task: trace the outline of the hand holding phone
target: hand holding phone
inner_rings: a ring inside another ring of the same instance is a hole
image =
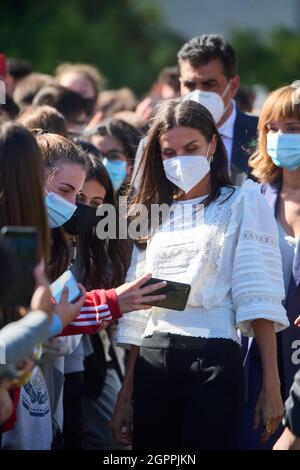
[[[76,292],[79,288],[80,294],[75,292],[75,298],[71,291],[71,297],[69,296],[70,292],[67,286],[63,287],[56,297],[59,301],[54,308],[54,313],[58,315],[62,323],[63,329],[71,322],[75,320],[80,313],[80,311],[84,304],[86,297],[86,291],[84,287],[80,284],[76,285]],[[74,299],[71,304],[68,300],[68,298]]]
[[[74,303],[83,295],[82,291],[79,287],[76,279],[70,270],[67,270],[57,279],[50,286],[51,294],[57,305],[60,301],[61,296],[64,288],[67,287],[68,289],[68,303]]]
[[[129,312],[151,308],[150,305],[146,304],[146,301],[152,301],[165,300],[165,294],[155,294],[155,291],[160,288],[165,287],[165,280],[156,285],[145,286],[145,282],[151,278],[151,274],[146,274],[132,282],[126,283],[120,286],[115,289],[118,301],[119,306],[121,313],[129,313]]]
[[[163,294],[166,296],[164,300],[155,301],[150,303],[149,302],[145,302],[152,306],[156,306],[162,308],[180,311],[182,311],[185,309],[188,299],[191,287],[190,285],[173,281],[165,280],[166,286],[155,291],[156,294]],[[155,278],[151,278],[143,284],[143,287],[155,284],[159,282],[163,282],[162,279]]]
[[[30,303],[35,287],[34,271],[37,261],[37,230],[33,227],[9,226],[1,227],[1,232],[7,241],[12,251],[18,262],[20,269],[20,273],[15,284],[15,294],[10,303],[13,305],[6,305],[9,306],[21,306],[28,307]]]

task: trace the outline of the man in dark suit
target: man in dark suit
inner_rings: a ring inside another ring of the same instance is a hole
[[[221,136],[227,151],[231,176],[234,184],[241,185],[249,174],[248,159],[255,146],[258,117],[247,115],[238,109],[234,100],[240,84],[240,78],[237,72],[237,66],[235,52],[228,42],[222,36],[204,34],[187,41],[178,53],[180,76],[181,95],[187,95],[196,90],[200,90],[197,101],[208,107],[216,121]]]

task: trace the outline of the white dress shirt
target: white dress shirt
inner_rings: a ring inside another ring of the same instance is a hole
[[[227,119],[218,129],[219,132],[226,149],[228,157],[229,167],[230,169],[230,164],[232,156],[233,141],[234,131],[234,126],[237,112],[236,111],[236,105],[234,100],[232,100],[232,111],[230,115]]]

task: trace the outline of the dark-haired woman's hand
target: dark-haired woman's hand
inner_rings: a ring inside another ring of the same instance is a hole
[[[284,410],[283,404],[280,391],[280,386],[276,384],[272,385],[274,386],[268,387],[263,386],[260,394],[256,404],[254,422],[254,429],[257,429],[260,423],[264,426],[264,431],[261,437],[261,442],[264,443],[275,433],[279,426],[281,422]]]
[[[122,313],[126,313],[138,310],[148,309],[151,308],[151,303],[161,300],[165,300],[166,296],[161,294],[159,295],[149,295],[157,290],[165,287],[167,283],[165,281],[159,282],[155,284],[144,287],[142,287],[145,282],[152,278],[152,274],[147,274],[143,276],[132,282],[124,284],[116,289],[117,296],[120,310]]]
[[[133,409],[132,404],[130,398],[126,398],[119,396],[117,401],[113,415],[109,425],[114,437],[117,442],[127,446],[131,444],[132,436],[133,414]]]

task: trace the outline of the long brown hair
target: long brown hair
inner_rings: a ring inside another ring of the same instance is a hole
[[[47,262],[49,251],[49,236],[48,221],[44,201],[44,194],[43,190],[44,182],[44,176],[43,163],[38,145],[32,133],[20,124],[9,122],[1,126],[0,131],[0,226],[31,226],[36,227],[38,235],[38,258],[44,258]]]
[[[228,171],[228,161],[226,151],[213,119],[208,110],[203,106],[191,100],[184,100],[177,98],[162,103],[158,108],[153,120],[147,136],[147,144],[144,150],[138,172],[142,172],[139,190],[133,199],[132,204],[143,204],[151,214],[151,204],[170,204],[176,196],[178,192],[178,187],[168,180],[165,174],[163,164],[159,140],[162,135],[168,131],[176,127],[188,127],[198,130],[205,138],[209,143],[212,139],[213,135],[216,135],[217,141],[216,150],[211,163],[211,192],[203,203],[206,207],[220,195],[220,191],[222,187],[231,185],[231,182]]]
[[[249,166],[253,168],[252,174],[262,183],[272,183],[281,178],[282,173],[282,169],[274,164],[267,152],[267,136],[268,130],[267,126],[270,122],[275,121],[273,122],[289,119],[295,119],[300,121],[300,81],[297,85],[295,81],[292,85],[285,86],[275,90],[268,96],[262,108],[258,124],[258,129],[259,133],[257,150],[255,152],[251,157],[249,161]]]

